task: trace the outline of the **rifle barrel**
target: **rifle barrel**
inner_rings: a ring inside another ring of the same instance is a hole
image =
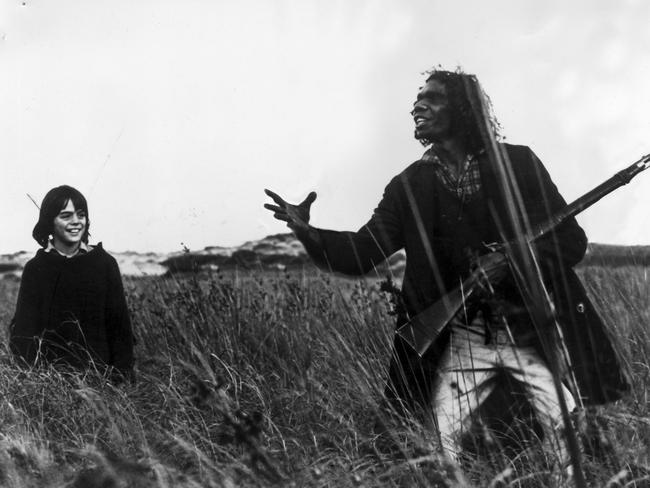
[[[650,154],[647,154],[628,167],[620,171],[607,180],[569,204],[563,209],[553,216],[546,222],[535,229],[527,239],[529,242],[547,233],[568,218],[573,217],[591,206],[604,197],[618,188],[630,182],[632,178],[642,171],[650,167]]]

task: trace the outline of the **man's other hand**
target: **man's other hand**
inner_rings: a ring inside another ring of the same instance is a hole
[[[503,280],[508,275],[509,271],[508,261],[505,255],[500,252],[491,252],[491,253],[480,256],[476,261],[474,270],[478,275],[480,286],[493,292],[493,287]]]
[[[308,231],[309,227],[310,213],[310,207],[317,197],[316,193],[311,191],[304,201],[297,205],[294,205],[287,202],[277,194],[265,188],[265,192],[276,204],[264,204],[265,208],[273,212],[275,218],[284,221],[291,230],[297,233]]]

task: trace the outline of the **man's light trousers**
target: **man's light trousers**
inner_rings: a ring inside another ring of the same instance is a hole
[[[440,364],[440,373],[433,395],[433,407],[437,420],[443,450],[453,459],[457,459],[460,449],[460,437],[473,421],[472,415],[493,391],[495,387],[495,375],[505,372],[524,386],[527,398],[543,431],[545,445],[551,448],[561,463],[566,463],[569,458],[564,437],[560,405],[551,372],[534,347],[521,347],[515,345],[509,332],[504,328],[490,334],[490,340],[486,342],[486,331],[482,320],[476,320],[469,326],[458,324],[452,326],[451,338]],[[575,401],[568,389],[563,386],[562,390],[569,412],[575,408]]]

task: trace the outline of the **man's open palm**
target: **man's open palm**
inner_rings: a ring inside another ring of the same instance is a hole
[[[287,202],[277,194],[265,188],[265,192],[276,204],[264,204],[265,208],[273,212],[275,218],[287,222],[287,226],[294,231],[307,231],[310,218],[310,207],[317,197],[316,193],[311,191],[304,201],[297,205],[294,205]]]

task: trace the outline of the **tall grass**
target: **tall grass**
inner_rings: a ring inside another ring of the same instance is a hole
[[[71,374],[49,369],[25,371],[16,366],[4,346],[0,355],[0,487],[212,486],[356,486],[459,486],[459,474],[437,457],[435,435],[420,419],[392,417],[383,406],[383,388],[393,331],[390,298],[375,281],[352,281],[312,272],[200,274],[152,278],[127,278],[125,284],[137,339],[137,384],[115,387],[95,372]],[[585,268],[582,277],[617,336],[625,337],[625,353],[635,373],[635,388],[629,399],[598,410],[592,420],[609,427],[605,432],[608,456],[588,458],[588,476],[594,486],[603,486],[628,463],[647,464],[650,445],[648,337],[649,289],[644,267],[621,270]],[[530,458],[514,463],[516,486],[549,486],[543,462]],[[467,483],[487,487],[505,465],[471,458],[465,467]],[[0,282],[0,319],[6,328],[12,314],[18,282],[4,280]]]

